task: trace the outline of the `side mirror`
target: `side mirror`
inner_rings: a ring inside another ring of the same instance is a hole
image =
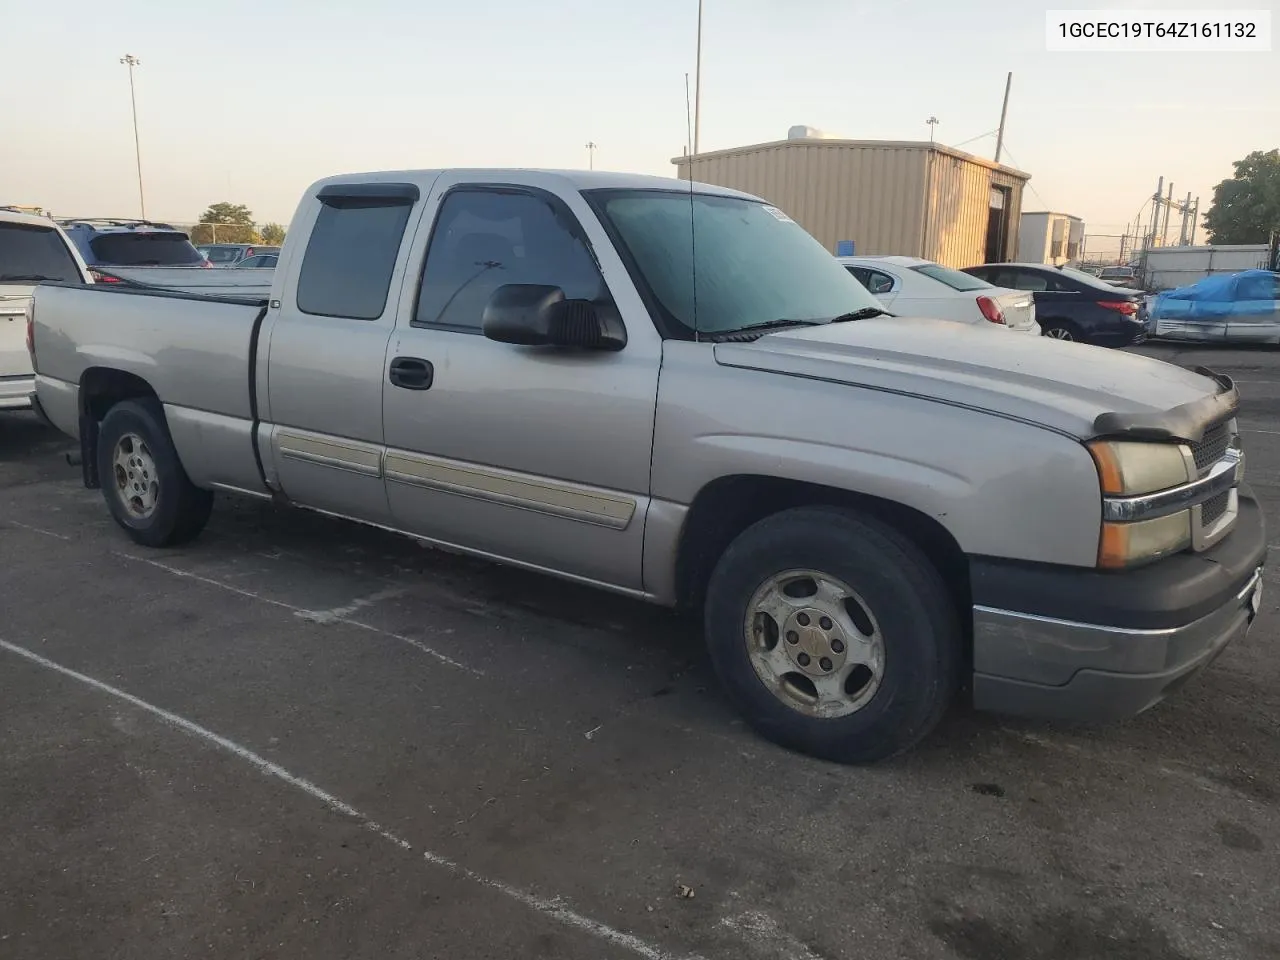
[[[508,284],[495,289],[482,314],[482,331],[485,337],[495,341],[526,346],[557,346],[603,351],[618,351],[624,348],[628,339],[621,321],[611,307],[601,307],[591,301],[566,299],[563,290],[555,286],[530,284]]]

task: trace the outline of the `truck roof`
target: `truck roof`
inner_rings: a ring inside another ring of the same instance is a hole
[[[502,181],[517,173],[522,182],[535,186],[576,190],[611,189],[690,190],[690,181],[666,177],[614,172],[523,168],[443,168],[431,169],[365,172],[336,175],[314,182],[312,190],[332,184],[382,182],[407,182],[420,183],[431,180],[443,173],[458,174],[477,181]],[[696,193],[738,197],[755,200],[760,199],[750,194],[715,185],[694,182],[691,187]]]

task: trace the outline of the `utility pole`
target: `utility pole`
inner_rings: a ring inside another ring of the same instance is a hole
[[[697,155],[699,151],[700,131],[701,62],[702,58],[702,34],[703,12],[703,0],[698,0],[698,9],[695,76],[693,148],[693,155]]]
[[[1195,236],[1198,223],[1199,196],[1194,200],[1193,214],[1192,212],[1191,222],[1189,244],[1191,246],[1195,246]]]
[[[1181,212],[1182,216],[1180,224],[1179,246],[1184,246],[1188,244],[1187,235],[1188,222],[1192,204],[1192,198],[1189,191],[1185,201],[1182,205]]]
[[[1167,198],[1164,202],[1164,218],[1161,233],[1161,246],[1167,245],[1167,238],[1170,212],[1173,205],[1172,199],[1174,186],[1170,181]]]
[[[1158,182],[1157,189],[1152,199],[1153,205],[1146,245],[1148,247],[1154,246],[1155,242],[1156,233],[1159,223],[1159,213],[1161,205],[1163,201],[1163,193],[1164,179],[1161,175]]]
[[[591,141],[589,141],[585,146],[589,154],[589,170],[594,170],[594,152],[598,149],[598,145]]]
[[[926,122],[930,129],[930,144],[934,143],[935,126],[940,122],[935,116],[930,116]]]
[[[995,152],[995,162],[999,164],[1001,155],[1003,144],[1009,98],[1010,94],[1012,75],[1012,71],[1007,74],[1006,85],[1003,102]]]
[[[140,145],[137,120],[136,99],[134,84],[134,68],[141,63],[140,59],[131,54],[127,54],[118,61],[128,67],[130,86],[133,126],[135,141],[135,151],[139,191],[141,218],[146,220],[145,203],[140,156]]]

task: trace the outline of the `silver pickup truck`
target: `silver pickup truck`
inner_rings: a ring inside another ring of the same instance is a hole
[[[1260,507],[1241,483],[1244,461],[1236,426],[1237,391],[1228,379],[1136,356],[943,321],[889,316],[843,267],[783,212],[745,194],[685,182],[616,174],[442,169],[343,176],[317,182],[299,203],[267,301],[52,286],[37,289],[30,319],[39,412],[82,445],[84,477],[135,541],[155,548],[193,539],[209,519],[214,491],[272,499],[396,530],[431,543],[668,605],[701,609],[712,660],[731,698],[766,737],[822,757],[857,763],[900,753],[926,735],[961,689],[983,708],[1051,717],[1111,719],[1149,708],[1247,630],[1258,608],[1266,541]]]

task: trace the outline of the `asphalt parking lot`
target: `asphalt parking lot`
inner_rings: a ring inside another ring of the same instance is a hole
[[[1173,699],[1128,723],[1097,728],[1022,722],[955,708],[936,734],[909,756],[872,768],[842,768],[787,753],[754,737],[721,699],[693,624],[632,602],[437,552],[388,534],[311,514],[222,499],[206,535],[181,551],[149,552],[129,542],[61,458],[67,442],[26,416],[0,416],[0,838],[0,958],[526,958],[1011,958],[1140,960],[1280,956],[1280,569],[1268,570],[1264,609],[1252,632]],[[1240,383],[1249,480],[1280,532],[1280,352],[1143,347],[1144,352],[1229,373]]]

